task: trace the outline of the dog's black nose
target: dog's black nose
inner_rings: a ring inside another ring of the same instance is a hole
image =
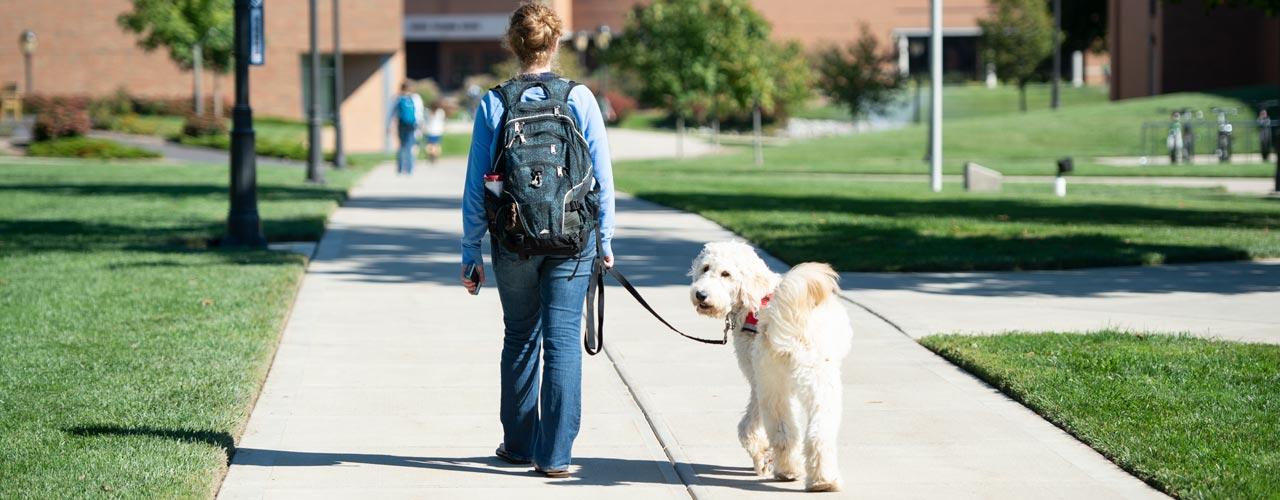
[[[695,294],[696,299],[700,301],[704,301],[707,297],[707,293],[700,291],[696,291]]]

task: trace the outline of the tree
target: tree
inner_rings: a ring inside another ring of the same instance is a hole
[[[231,69],[233,54],[233,17],[232,0],[133,0],[133,9],[119,16],[116,21],[123,28],[140,36],[138,43],[144,50],[151,51],[162,47],[168,50],[170,58],[182,68],[193,70],[193,98],[196,115],[202,115],[204,111],[202,85],[203,71],[206,64],[217,73],[225,73]]]
[[[1053,31],[1052,20],[1043,0],[991,0],[992,11],[989,17],[978,20],[982,33],[981,41],[988,61],[994,63],[997,76],[1003,80],[1017,82],[1020,94],[1020,110],[1026,112],[1026,84],[1037,74],[1036,69],[1053,52]]]
[[[868,27],[864,22],[859,38],[845,46],[831,46],[821,50],[816,56],[817,86],[829,98],[846,106],[855,120],[869,113],[881,112],[892,102],[896,93],[903,85],[905,78],[891,63],[896,59],[893,54],[882,50],[877,39],[870,32]]]
[[[770,25],[744,0],[656,0],[646,5],[638,5],[629,13],[624,32],[609,52],[612,63],[639,76],[640,101],[648,105],[663,107],[676,117],[678,124],[691,117],[704,118],[709,112],[713,121],[724,113],[748,111],[757,105],[766,110],[774,110],[804,97],[810,74],[796,44],[779,45],[770,40]]]

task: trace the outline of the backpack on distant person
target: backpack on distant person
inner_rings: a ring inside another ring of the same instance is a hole
[[[417,116],[415,103],[411,96],[405,95],[401,95],[398,100],[397,107],[397,116],[402,127],[413,127],[417,125]]]
[[[485,206],[489,230],[500,245],[523,258],[539,255],[569,256],[578,255],[584,250],[598,224],[599,197],[587,144],[568,106],[569,94],[578,83],[562,78],[546,81],[509,80],[493,88],[504,104],[505,111],[498,135],[498,144],[490,176],[501,181],[499,189],[485,189]],[[524,91],[540,86],[546,95],[546,100],[523,102]]]

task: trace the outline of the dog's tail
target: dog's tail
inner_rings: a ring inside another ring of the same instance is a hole
[[[768,305],[761,314],[761,320],[771,342],[783,344],[794,343],[809,345],[811,340],[807,338],[807,321],[812,311],[838,293],[838,275],[830,265],[823,263],[808,262],[797,265],[785,274],[776,288]]]

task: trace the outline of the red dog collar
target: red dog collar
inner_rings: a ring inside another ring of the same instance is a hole
[[[758,332],[757,324],[758,320],[754,312],[749,312],[742,327],[742,331],[754,334]],[[762,299],[760,309],[762,309],[769,304],[771,294],[766,296]]]

